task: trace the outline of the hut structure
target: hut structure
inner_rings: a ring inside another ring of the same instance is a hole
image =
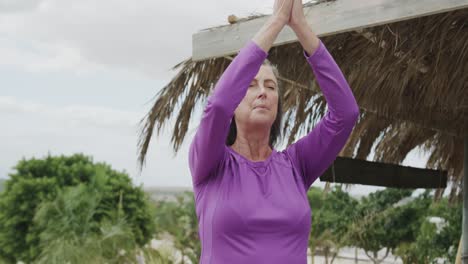
[[[374,148],[374,162],[401,164],[409,152],[417,147],[430,156],[425,168],[445,171],[450,184],[449,197],[451,201],[464,199],[463,246],[464,263],[468,263],[468,192],[463,192],[463,181],[468,190],[468,167],[468,0],[383,0],[373,1],[351,0],[319,0],[305,4],[304,12],[308,22],[327,47],[348,80],[361,110],[361,116],[339,157],[365,160]],[[174,150],[178,150],[185,137],[193,111],[197,105],[204,105],[207,97],[219,78],[235,55],[266,21],[267,15],[254,15],[246,18],[229,17],[229,24],[200,31],[193,35],[193,52],[192,57],[176,65],[178,73],[157,95],[154,105],[141,122],[142,128],[138,144],[140,165],[144,164],[145,157],[153,132],[159,132],[171,117],[175,117],[172,139]],[[307,133],[326,114],[326,102],[302,54],[302,48],[293,31],[286,27],[280,34],[269,53],[269,59],[278,66],[281,75],[280,82],[283,99],[284,123],[283,136],[290,144],[300,135]],[[436,197],[441,197],[446,187],[436,190]]]

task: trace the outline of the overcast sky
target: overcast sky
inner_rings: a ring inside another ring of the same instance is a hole
[[[197,31],[226,23],[228,15],[235,14],[240,17],[255,13],[271,13],[273,1],[247,0],[159,1],[141,0],[130,1],[112,0],[82,0],[78,1],[62,0],[0,0],[0,119],[2,126],[0,133],[0,178],[6,178],[20,158],[44,157],[48,153],[54,155],[80,153],[92,156],[94,160],[108,162],[114,169],[127,171],[135,183],[147,186],[191,186],[187,157],[187,148],[193,134],[193,128],[178,155],[174,157],[169,142],[169,133],[153,139],[143,173],[137,177],[136,162],[137,124],[150,108],[153,96],[175,75],[169,69],[174,65],[191,56],[191,37]],[[422,167],[425,159],[413,152],[403,164]],[[368,192],[371,188],[358,186],[351,189],[357,192]],[[321,186],[318,180],[315,185]]]

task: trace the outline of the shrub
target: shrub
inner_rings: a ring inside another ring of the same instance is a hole
[[[14,262],[19,260],[30,262],[45,254],[43,251],[45,243],[53,237],[67,239],[66,232],[77,233],[82,233],[88,238],[103,235],[106,228],[121,227],[121,235],[127,238],[131,237],[137,245],[142,246],[148,243],[155,231],[154,214],[148,198],[141,188],[132,185],[131,180],[125,172],[117,172],[105,163],[93,163],[92,158],[79,154],[69,156],[62,156],[54,157],[49,155],[43,159],[21,160],[15,167],[16,173],[11,174],[6,183],[4,192],[0,194],[0,257],[9,262]],[[120,218],[110,216],[116,212],[121,212]],[[68,226],[63,225],[65,220],[61,217],[68,217]],[[67,246],[70,241],[62,243],[56,246]],[[121,208],[117,210],[119,203]]]

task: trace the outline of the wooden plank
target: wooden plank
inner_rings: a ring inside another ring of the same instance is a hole
[[[447,171],[427,169],[417,168],[391,164],[341,157],[337,157],[335,161],[320,177],[321,181],[378,186],[400,188],[445,188],[447,185]]]
[[[338,0],[331,2],[327,2],[316,5],[305,7],[304,10],[308,22],[319,37],[366,28],[379,25],[445,12],[466,8],[468,7],[468,0],[348,0]],[[258,18],[241,22],[235,24],[212,28],[195,33],[192,37],[192,59],[196,61],[233,54],[237,53],[245,44],[249,40],[254,36],[263,25],[269,16],[265,16]],[[286,44],[297,41],[295,34],[289,27],[285,27],[280,33],[273,46]]]

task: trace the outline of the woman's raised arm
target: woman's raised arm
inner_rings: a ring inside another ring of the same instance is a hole
[[[304,182],[305,188],[307,191],[312,184],[333,162],[345,144],[359,116],[359,108],[352,92],[343,74],[331,55],[321,41],[312,31],[310,27],[306,22],[302,12],[302,4],[300,0],[295,0],[293,8],[293,16],[288,24],[295,32],[304,49],[304,55],[312,70],[327,102],[328,110],[324,117],[320,121],[307,135],[288,147],[286,151],[292,159],[292,162],[300,169]]]
[[[273,11],[272,15],[263,26],[252,39],[254,42],[266,52],[268,52],[271,47],[279,34],[283,28],[290,20],[294,0],[276,0],[274,4]]]
[[[279,33],[287,23],[290,17],[293,0],[276,0],[273,14],[264,25],[250,41],[245,45],[223,73],[216,84],[212,95],[208,98],[206,106],[203,113],[202,119],[189,149],[189,165],[192,176],[192,182],[195,187],[201,183],[209,179],[214,174],[226,155],[225,148],[225,143],[229,130],[230,122],[234,114],[235,110],[245,96],[249,85],[256,75],[267,56],[268,52]]]

